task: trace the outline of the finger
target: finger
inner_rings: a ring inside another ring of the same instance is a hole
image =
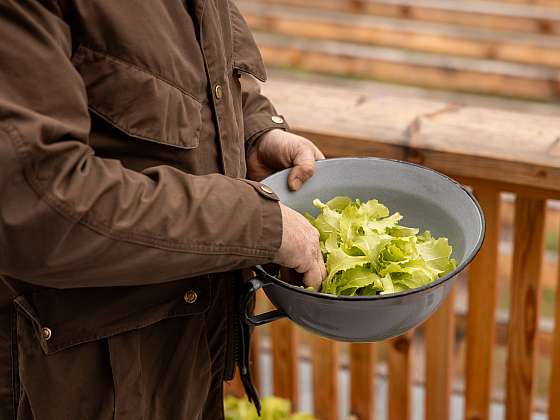
[[[314,147],[314,154],[315,160],[324,160],[326,158],[324,154],[315,146]]]
[[[321,279],[321,283],[327,276],[327,272],[326,268],[320,248],[317,248],[316,254],[317,256],[317,263],[320,269]]]
[[[319,291],[322,281],[320,266],[314,263],[310,270],[304,273],[304,277],[303,280],[306,287],[312,287],[314,291]]]
[[[326,278],[328,274],[326,268],[326,267],[322,259],[322,257],[320,262],[321,274],[321,281],[322,281]]]
[[[315,173],[315,157],[314,150],[308,147],[304,147],[296,156],[293,162],[294,168],[290,172],[288,179],[288,185],[293,191],[297,191],[301,186],[305,182]]]

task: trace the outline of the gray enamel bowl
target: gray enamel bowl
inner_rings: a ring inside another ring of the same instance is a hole
[[[325,202],[340,194],[365,201],[375,198],[388,207],[391,212],[399,211],[404,217],[401,224],[431,231],[435,237],[443,236],[448,237],[458,266],[456,270],[433,283],[416,289],[389,295],[364,297],[341,297],[311,292],[299,287],[288,284],[271,275],[261,267],[256,268],[257,275],[248,285],[242,303],[243,319],[250,325],[260,325],[286,316],[297,324],[313,333],[339,341],[364,342],[378,341],[399,335],[423,322],[440,306],[447,295],[457,274],[472,261],[482,244],[485,229],[483,212],[476,200],[469,191],[451,179],[433,170],[417,165],[399,161],[373,158],[343,158],[318,161],[316,174],[297,192],[290,192],[287,187],[288,170],[277,173],[262,181],[274,190],[284,204],[302,213],[307,212],[317,215],[317,211],[312,205],[312,199],[318,198]],[[249,315],[248,309],[252,296],[259,288],[263,288],[269,299],[279,309],[256,316]]]

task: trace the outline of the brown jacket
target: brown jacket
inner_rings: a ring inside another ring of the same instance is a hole
[[[236,270],[271,261],[280,247],[282,223],[276,196],[264,192],[257,183],[244,180],[246,150],[263,132],[278,126],[274,108],[259,92],[255,79],[266,80],[262,60],[244,20],[231,0],[0,0],[0,272],[5,282],[0,287],[0,419],[77,420],[222,419],[222,380],[231,376],[237,338],[235,301],[240,276]]]

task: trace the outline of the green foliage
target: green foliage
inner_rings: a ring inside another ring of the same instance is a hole
[[[312,202],[320,211],[316,218],[307,213],[306,218],[317,228],[320,234],[321,248],[326,264],[328,275],[323,282],[321,292],[335,295],[358,296],[392,293],[419,287],[432,282],[456,268],[456,261],[451,258],[452,250],[446,238],[433,238],[428,230],[419,235],[419,229],[402,226],[398,224],[402,217],[399,213],[390,214],[388,208],[376,200],[370,200],[363,204],[360,200],[353,201],[348,197],[337,196],[324,204],[317,198]]]
[[[262,399],[262,413],[261,417],[258,416],[255,407],[246,399],[239,399],[232,396],[227,396],[224,401],[225,415],[225,420],[312,420],[316,420],[312,415],[304,413],[291,414],[291,405],[290,401],[276,397],[270,396]]]

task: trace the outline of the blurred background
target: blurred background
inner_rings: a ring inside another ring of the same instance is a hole
[[[286,81],[303,86],[328,85],[364,92],[369,96],[388,96],[396,98],[420,98],[480,108],[507,110],[531,115],[560,116],[560,0],[237,0],[238,5],[254,33],[264,58],[271,81]],[[533,419],[547,418],[551,358],[553,343],[555,298],[557,294],[560,220],[559,201],[546,200],[544,243],[540,274],[541,280],[534,382]],[[492,370],[491,419],[504,419],[508,325],[512,292],[512,264],[515,211],[515,195],[502,191],[498,217],[499,225],[496,320]],[[464,273],[458,283],[454,303],[453,376],[450,419],[464,419],[465,345],[468,298],[468,273]],[[424,328],[418,328],[412,335],[413,402],[411,419],[424,419],[425,347]],[[376,346],[375,419],[387,418],[387,352],[385,343]],[[312,411],[313,400],[309,357],[305,333],[300,333],[303,358],[299,363],[300,408]],[[263,327],[259,332],[263,352],[259,372],[262,392],[273,394],[273,367],[269,329]],[[343,419],[349,411],[348,370],[348,346],[340,344],[340,357],[338,418]],[[468,420],[486,418],[482,415]]]

